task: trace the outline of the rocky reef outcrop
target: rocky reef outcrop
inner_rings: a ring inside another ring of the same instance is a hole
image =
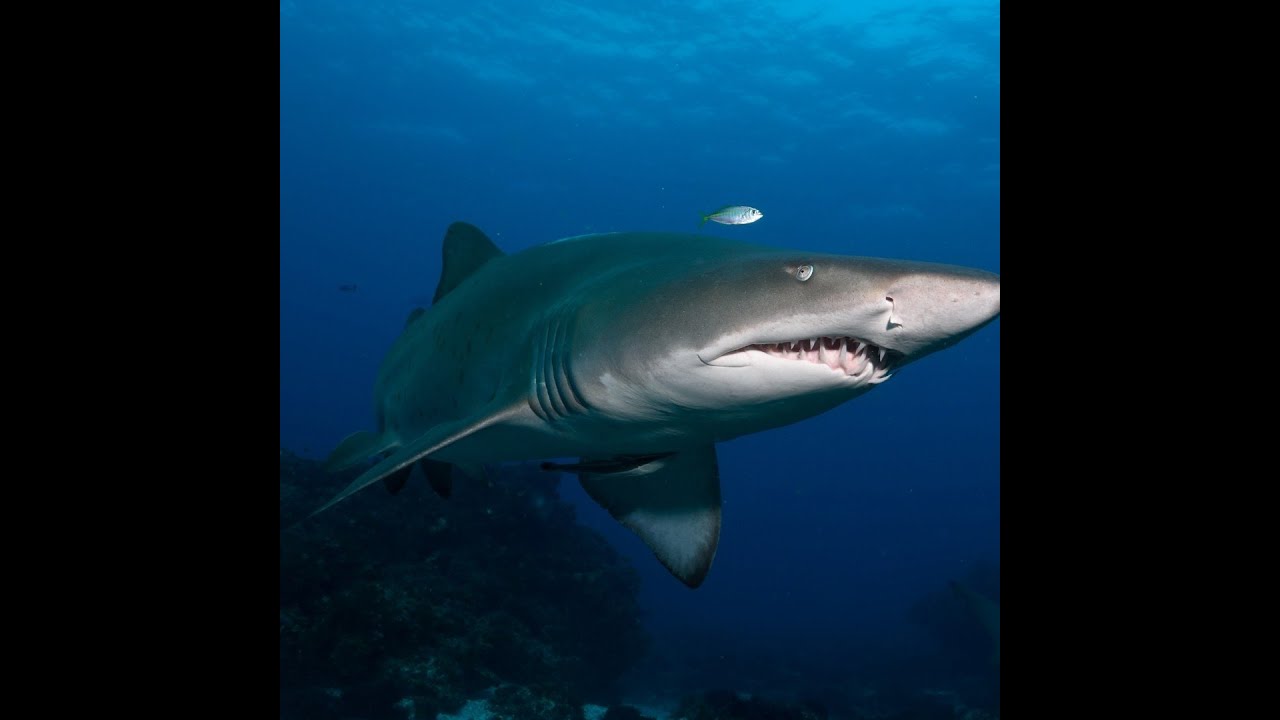
[[[490,466],[482,477],[457,477],[450,499],[438,498],[416,473],[397,496],[372,486],[316,517],[297,523],[354,478],[357,472],[328,475],[316,463],[281,451],[280,626],[281,718],[435,719],[437,713],[455,712],[468,699],[492,693],[491,707],[517,716],[539,707],[538,718],[580,718],[583,702],[617,703],[616,681],[648,648],[637,605],[639,576],[601,536],[576,522],[573,509],[556,495],[559,476],[527,465]]]

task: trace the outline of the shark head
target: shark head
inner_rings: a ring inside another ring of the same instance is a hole
[[[585,335],[596,347],[610,347],[610,357],[586,363],[604,381],[595,389],[604,396],[592,398],[620,413],[635,416],[670,414],[675,407],[706,416],[731,436],[789,423],[831,408],[886,381],[900,368],[960,341],[999,315],[999,276],[972,268],[911,261],[764,250],[754,252],[695,258],[681,271],[672,271],[660,279],[613,280],[618,289],[609,304],[610,326]],[[606,333],[652,340],[619,348],[598,342]],[[589,359],[593,351],[579,347],[579,358]],[[623,309],[621,296],[632,298]]]
[[[768,380],[785,382],[790,378],[822,378],[841,383],[875,384],[898,368],[959,341],[999,315],[999,276],[971,268],[908,261],[832,256],[793,259],[783,256],[757,259],[733,268],[735,277],[713,289],[717,306],[724,305],[722,330],[699,349],[698,358],[712,367],[759,367]],[[853,347],[870,361],[864,364],[847,359]],[[830,356],[842,347],[846,350],[845,362]],[[809,372],[826,367],[834,377]]]

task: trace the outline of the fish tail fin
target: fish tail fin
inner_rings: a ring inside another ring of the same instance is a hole
[[[391,477],[393,482],[387,484],[389,489],[403,484],[404,477],[396,474],[411,467],[416,462],[458,441],[519,414],[522,409],[527,412],[527,406],[522,402],[498,410],[437,425],[407,444],[386,443],[386,448],[395,450],[372,467],[366,470],[343,490],[308,516],[312,518],[378,480]],[[325,467],[342,459],[360,458],[370,445],[381,446],[382,440],[374,441],[354,435],[342,442]],[[438,474],[432,486],[437,493],[447,492],[442,478]],[[428,481],[432,483],[431,468],[422,468],[428,475]],[[380,438],[372,433],[364,433],[370,438]],[[339,454],[349,446],[352,452]]]
[[[709,219],[711,215],[705,215],[701,216],[701,221],[699,225],[700,230],[701,229]]]
[[[346,437],[332,452],[325,461],[323,467],[328,472],[337,472],[359,464],[390,449],[395,445],[394,441],[388,441],[379,434],[366,431],[358,431]]]

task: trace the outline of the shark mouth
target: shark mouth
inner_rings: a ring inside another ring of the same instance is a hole
[[[881,383],[890,377],[898,360],[902,357],[901,353],[850,337],[831,337],[824,336],[788,342],[752,344],[727,353],[719,359],[732,361],[732,356],[753,352],[760,352],[776,358],[826,366],[833,371],[853,379],[871,384]]]

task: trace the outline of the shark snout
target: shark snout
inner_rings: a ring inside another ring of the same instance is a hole
[[[980,327],[999,315],[1000,295],[999,275],[975,270],[967,270],[964,272],[933,279],[931,283],[933,290],[928,300],[935,304],[938,330],[945,335],[961,334]]]
[[[925,354],[957,342],[996,318],[1000,312],[1000,283],[998,274],[958,267],[954,270],[923,273],[902,278],[889,289],[885,298],[889,305],[889,329],[890,347],[896,347],[908,354]]]
[[[1000,281],[998,275],[990,273],[983,273],[983,275],[967,281],[961,289],[961,293],[969,291],[969,299],[965,302],[966,310],[972,314],[971,321],[980,326],[998,316],[1000,311]]]

